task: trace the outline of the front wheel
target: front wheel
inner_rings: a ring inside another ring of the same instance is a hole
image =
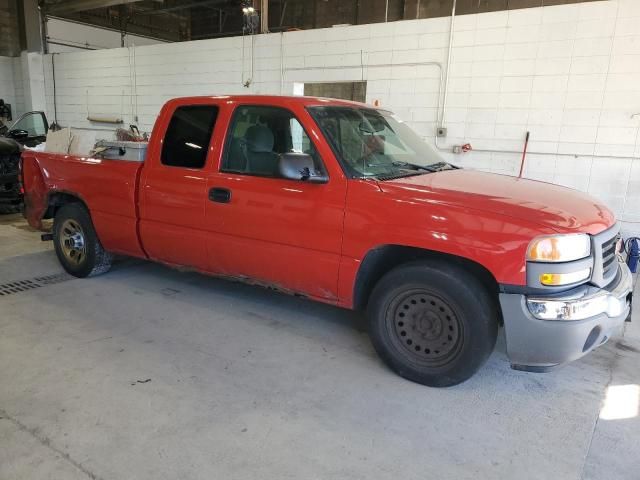
[[[370,336],[375,349],[388,366],[402,377],[427,386],[440,387],[452,386],[468,379],[485,363],[493,350],[497,338],[498,316],[496,305],[485,288],[476,277],[459,267],[438,261],[414,263],[399,267],[386,274],[378,283],[372,292],[367,311]]]
[[[55,250],[59,261],[65,270],[72,275],[83,278],[100,274],[109,270],[112,263],[112,255],[104,250],[97,236],[88,211],[83,205],[75,203],[63,205],[55,216],[53,228],[53,237]]]

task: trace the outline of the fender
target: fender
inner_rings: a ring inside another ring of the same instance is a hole
[[[30,226],[39,230],[43,230],[42,221],[48,208],[48,201],[49,189],[46,183],[37,157],[23,153],[22,156],[22,172],[25,192],[24,193],[24,215]]]
[[[463,268],[478,277],[489,290],[497,295],[498,291],[498,283],[492,273],[483,265],[471,259],[436,251],[415,247],[389,244],[377,246],[368,251],[360,263],[353,284],[353,297],[352,308],[358,310],[365,309],[371,292],[380,278],[397,266],[417,260],[444,259]]]

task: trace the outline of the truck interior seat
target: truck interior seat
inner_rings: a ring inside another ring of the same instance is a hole
[[[245,139],[247,150],[247,171],[258,174],[273,176],[277,175],[278,167],[278,161],[279,155],[273,152],[274,142],[274,136],[272,130],[266,126],[262,125],[252,125],[247,131],[245,135]]]
[[[230,144],[228,158],[226,165],[226,168],[233,171],[240,172],[245,172],[247,169],[247,159],[246,150],[244,147],[244,140],[237,138],[233,138]]]

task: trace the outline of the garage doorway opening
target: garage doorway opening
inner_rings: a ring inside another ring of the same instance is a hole
[[[304,95],[308,96],[334,98],[338,99],[349,100],[365,103],[366,99],[366,81],[357,81],[355,82],[307,83],[304,83]]]

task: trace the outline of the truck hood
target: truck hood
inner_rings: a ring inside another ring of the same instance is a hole
[[[380,187],[384,192],[398,196],[423,202],[433,202],[456,205],[476,210],[496,213],[518,218],[541,225],[561,233],[579,232],[597,234],[615,224],[615,216],[607,207],[590,196],[572,189],[543,182],[464,169],[457,169],[379,182]]]

